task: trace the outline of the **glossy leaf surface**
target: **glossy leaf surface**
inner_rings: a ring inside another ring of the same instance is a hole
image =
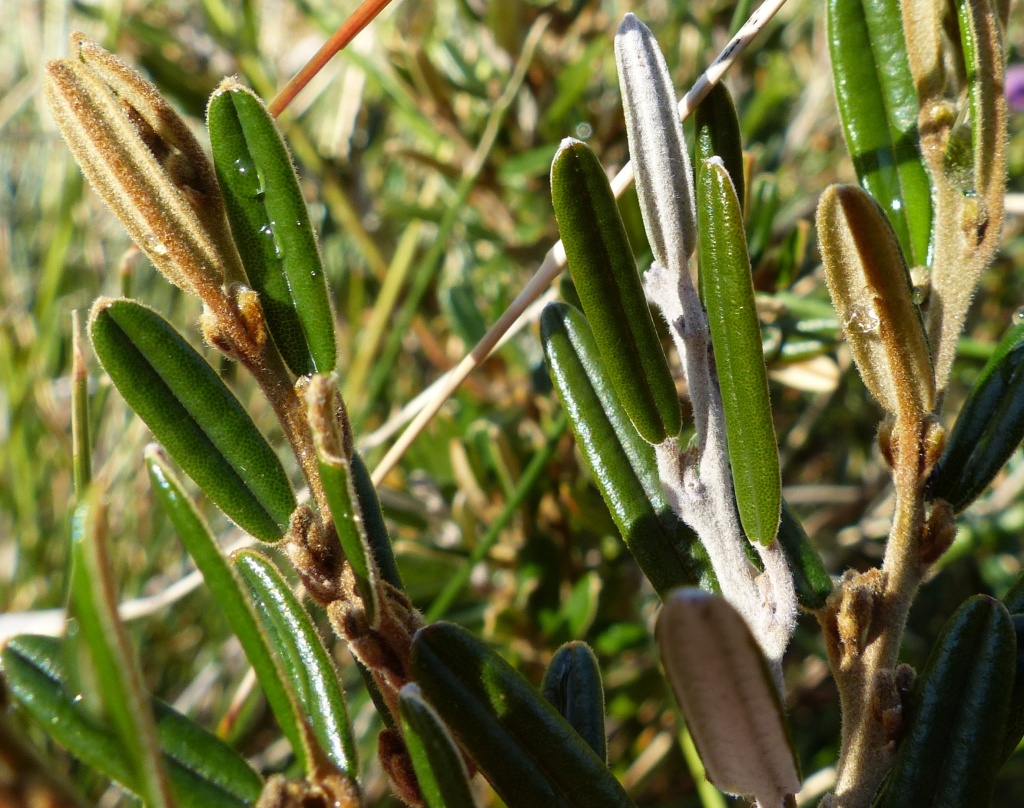
[[[139,791],[127,757],[112,731],[99,725],[80,697],[69,689],[66,668],[67,651],[57,638],[24,635],[11,640],[0,654],[4,676],[14,700],[43,727],[52,738],[86,764],[132,791]],[[189,719],[159,702],[154,702],[158,737],[173,799],[180,808],[238,808],[255,805],[262,788],[262,780],[244,759],[222,741]]]
[[[1024,438],[1024,324],[1017,324],[1006,334],[985,366],[958,416],[942,454],[930,478],[928,489],[930,498],[947,500],[959,513],[985,490]]]
[[[353,777],[358,772],[356,752],[348,720],[347,709],[334,666],[311,619],[272,562],[261,554],[249,549],[235,553],[232,564],[247,587],[270,643],[277,655],[289,684],[323,752],[340,770]]]
[[[637,433],[625,412],[607,375],[591,329],[582,313],[568,305],[556,303],[545,308],[541,318],[541,333],[549,372],[565,408],[582,454],[618,528],[630,551],[659,594],[664,596],[675,587],[696,582],[709,589],[714,579],[703,549],[693,531],[682,522],[669,505],[661,486],[654,450]]]
[[[476,804],[472,796],[467,769],[461,753],[434,709],[423,699],[418,686],[411,683],[403,687],[399,695],[399,710],[404,738],[410,755],[426,808],[475,808]]]
[[[617,205],[604,169],[587,145],[567,138],[554,158],[551,174],[553,204],[570,271],[608,373],[624,408],[639,433],[651,444],[659,443],[681,431],[681,413],[678,395],[649,309]]]
[[[93,308],[89,331],[96,354],[127,403],[147,424],[157,439],[212,501],[242,528],[266,542],[279,540],[287,528],[296,501],[280,461],[245,410],[210,365],[157,312],[130,300],[99,299]]]
[[[268,641],[240,579],[221,551],[208,526],[199,514],[180,481],[155,447],[148,447],[146,459],[150,479],[156,498],[167,514],[204,579],[206,584],[239,641],[279,726],[289,741],[300,763],[305,765],[309,758],[303,717],[280,668],[269,648]]]
[[[396,561],[392,544],[384,519],[379,500],[368,469],[358,452],[354,452],[351,459],[352,480],[368,541],[372,551],[377,569],[382,578],[400,591],[404,591],[404,586]]]
[[[903,252],[912,264],[922,266],[927,263],[931,228],[931,188],[918,145],[918,99],[910,69],[900,12],[900,3],[895,0],[829,0],[827,5],[829,45],[837,100],[847,145],[861,184],[880,204],[895,232]]]
[[[549,808],[626,808],[634,804],[605,764],[543,697],[502,658],[459,626],[438,622],[416,632],[412,653],[412,673],[424,696],[460,741],[509,807],[545,806]]]
[[[605,713],[603,685],[597,660],[593,652],[585,642],[574,641],[561,646],[554,654],[545,672],[541,687],[542,694],[578,733],[602,760],[607,760],[607,742],[605,728]]]
[[[327,284],[314,231],[289,152],[269,112],[255,93],[228,78],[212,96],[208,110],[208,123],[217,177],[224,197],[232,232],[252,288],[258,292],[269,330],[289,367],[298,375],[333,371],[336,361],[336,341]]]
[[[680,589],[665,602],[658,617],[657,637],[663,664],[711,782],[727,793],[755,796],[761,805],[781,806],[785,797],[800,790],[799,772],[779,696],[758,643],[737,611],[723,598],[693,589]]]
[[[740,205],[725,166],[720,159],[713,159],[701,163],[697,181],[698,219],[698,255],[704,295],[723,403],[735,497],[744,533],[750,540],[766,545],[774,540],[779,526],[781,499],[781,476],[761,339],[761,328],[755,305],[753,286]]]
[[[986,808],[991,802],[994,777],[1002,761],[1003,737],[1015,669],[1016,644],[1013,627],[1004,605],[981,594],[966,601],[948,621],[916,683],[911,702],[910,721],[885,790],[880,808],[921,808],[943,804],[960,808]]]

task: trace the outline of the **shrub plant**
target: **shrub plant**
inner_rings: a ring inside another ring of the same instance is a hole
[[[988,805],[1000,770],[1024,735],[1024,688],[1016,647],[1024,619],[1024,575],[996,598],[976,593],[945,614],[919,672],[900,658],[911,605],[956,538],[958,516],[988,489],[1024,436],[1024,325],[1014,324],[994,349],[953,419],[947,415],[951,375],[972,297],[1000,242],[1007,171],[1007,111],[1003,88],[1009,4],[998,0],[828,0],[827,37],[840,120],[858,182],[831,184],[817,200],[815,222],[821,267],[806,273],[807,227],[794,227],[766,260],[773,219],[771,188],[742,149],[740,120],[721,71],[766,21],[756,13],[681,103],[655,35],[631,13],[620,24],[613,43],[637,205],[619,204],[628,171],[612,181],[589,144],[565,137],[550,164],[550,192],[560,240],[545,263],[570,273],[540,317],[548,415],[524,470],[498,428],[477,428],[451,447],[451,466],[463,483],[466,551],[454,565],[450,554],[404,564],[375,483],[359,448],[367,391],[344,386],[336,311],[312,216],[281,129],[258,94],[234,77],[216,87],[205,110],[211,157],[166,98],[126,63],[80,33],[46,70],[46,101],[85,178],[156,270],[179,292],[199,300],[198,340],[132,294],[95,300],[88,315],[88,345],[115,389],[156,438],[143,457],[154,504],[184,544],[259,686],[240,700],[255,717],[226,716],[217,732],[149,695],[120,611],[110,512],[126,480],[92,472],[94,411],[101,408],[76,320],[72,382],[74,509],[70,523],[68,629],[59,637],[20,633],[1,652],[4,688],[13,708],[3,727],[22,760],[33,761],[41,731],[81,762],[74,784],[50,773],[50,787],[71,805],[110,780],[148,806],[357,806],[371,802],[364,756],[372,746],[392,794],[408,806],[631,806],[640,802],[629,775],[664,733],[640,731],[624,762],[606,728],[606,713],[624,725],[588,636],[600,607],[625,616],[594,644],[603,657],[654,637],[661,665],[643,670],[665,684],[655,708],[632,702],[637,712],[659,717],[678,704],[680,736],[703,805],[723,805],[722,791],[768,807],[796,805],[811,744],[789,729],[786,708],[789,649],[799,623],[823,645],[841,711],[834,774],[821,808]],[[875,441],[890,480],[891,508],[881,563],[829,570],[786,499],[769,372],[786,365],[832,373],[834,354],[850,356],[866,390],[883,412]],[[523,504],[560,449],[568,423],[581,459],[582,486],[598,490],[576,522],[581,531],[607,511],[633,560],[606,543],[564,596],[543,579],[545,543],[498,547],[515,585],[466,600],[463,592],[513,516],[532,523],[544,512]],[[536,11],[519,59],[454,192],[461,206],[480,185],[487,153],[549,26],[578,23],[582,9]],[[455,223],[443,216],[386,346],[397,352]],[[247,760],[238,747],[259,718],[261,697],[288,752],[274,765]],[[484,331],[465,288],[455,285],[445,304],[472,339]],[[225,553],[204,514],[217,511],[257,544]],[[493,648],[494,622],[528,616],[541,625],[504,648]],[[352,658],[340,678],[329,648],[336,639]],[[632,616],[615,589],[632,593],[647,613]],[[495,511],[485,488],[490,474],[506,502]],[[358,374],[376,393],[384,382],[365,364]],[[679,120],[694,113],[692,158]],[[806,290],[827,286],[834,315]],[[642,804],[681,804],[667,790]],[[352,418],[343,387],[360,406]],[[492,522],[475,537],[474,517]]]

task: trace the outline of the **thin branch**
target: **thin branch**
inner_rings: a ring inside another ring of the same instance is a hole
[[[295,97],[335,54],[347,46],[392,0],[365,0],[343,23],[310,60],[278,93],[268,106],[271,116],[278,117]]]

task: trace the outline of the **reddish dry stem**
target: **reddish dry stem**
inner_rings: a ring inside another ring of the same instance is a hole
[[[360,33],[392,0],[365,0],[327,41],[308,63],[294,76],[268,105],[269,113],[276,118],[333,56],[349,44],[354,37]]]

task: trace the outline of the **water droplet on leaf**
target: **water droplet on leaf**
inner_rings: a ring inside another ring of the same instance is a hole
[[[848,315],[844,321],[844,327],[847,331],[860,334],[868,334],[877,330],[879,326],[879,316],[873,305],[867,304],[865,305],[855,305],[850,308]]]

